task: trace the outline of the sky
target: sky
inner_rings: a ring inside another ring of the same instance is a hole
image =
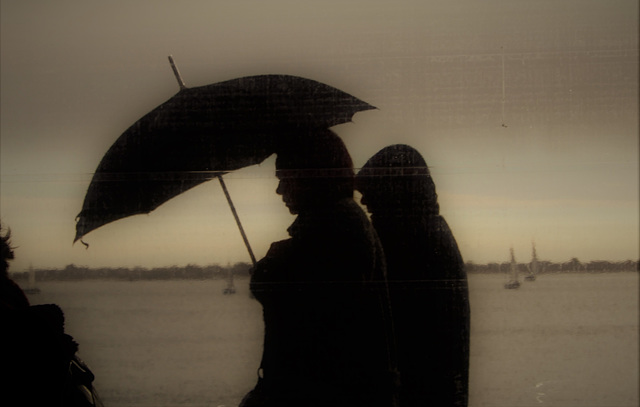
[[[428,1],[195,1],[132,0],[107,2],[0,0],[0,218],[4,227],[11,228],[16,255],[11,270],[64,266],[115,267],[224,264],[250,260],[219,184],[212,180],[167,202],[149,215],[138,215],[108,224],[84,236],[90,247],[74,244],[75,221],[91,178],[104,153],[126,128],[179,90],[166,56],[173,55],[187,86],[198,86],[249,75],[286,74],[306,77],[335,86],[377,107],[354,115],[353,122],[333,127],[350,149],[356,168],[386,145],[404,143],[419,149],[432,170],[442,214],[451,226],[466,262],[509,261],[509,248],[514,247],[517,261],[529,261],[533,241],[540,259],[554,261],[639,259],[638,70],[638,2],[630,0]],[[263,257],[272,241],[287,238],[286,229],[293,219],[277,194],[273,156],[262,163],[224,176],[256,257]]]

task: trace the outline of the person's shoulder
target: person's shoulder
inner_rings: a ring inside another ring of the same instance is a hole
[[[357,204],[353,198],[344,198],[336,202],[336,207],[338,212],[349,218],[360,221],[368,219],[362,207]]]
[[[336,215],[335,219],[340,229],[344,229],[358,231],[366,231],[373,228],[370,221],[362,207],[357,204],[354,199],[348,198],[347,199],[343,199],[337,202],[336,207]]]
[[[0,283],[0,296],[1,294],[0,302],[2,309],[20,309],[29,307],[29,301],[19,285],[9,278],[4,278]]]

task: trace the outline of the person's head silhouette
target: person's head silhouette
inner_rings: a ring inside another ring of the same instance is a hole
[[[13,249],[10,242],[11,234],[10,228],[9,230],[8,228],[6,234],[0,227],[0,276],[4,277],[8,277],[9,260],[14,260],[14,254]]]
[[[362,193],[362,202],[374,217],[399,217],[438,214],[439,208],[435,186],[426,163],[420,153],[412,147],[402,144],[385,147],[368,160],[356,176],[356,189]]]
[[[327,129],[309,130],[304,134],[286,138],[277,149],[276,171],[279,182],[276,192],[281,195],[291,213],[295,214],[316,208],[320,208],[344,198],[352,198],[354,190],[354,173],[352,160],[342,140],[334,133]]]

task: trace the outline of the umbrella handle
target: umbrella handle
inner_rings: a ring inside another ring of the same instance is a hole
[[[234,205],[224,182],[221,174],[217,174],[216,176],[218,179],[226,197],[239,229],[243,239],[252,261],[254,268],[256,264],[256,260],[248,240],[240,221],[240,220]]]

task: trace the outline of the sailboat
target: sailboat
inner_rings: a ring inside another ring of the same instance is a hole
[[[507,289],[515,289],[520,287],[520,283],[518,279],[518,269],[517,264],[515,260],[514,252],[513,248],[510,248],[511,261],[510,266],[509,277],[509,281],[503,286]]]
[[[223,291],[224,294],[234,294],[236,293],[236,289],[234,284],[233,273],[233,269],[230,267],[228,267],[228,273],[227,286]]]
[[[29,267],[28,278],[28,283],[27,288],[23,289],[24,294],[37,294],[41,292],[41,290],[37,287],[36,286],[36,278],[35,271],[32,266]]]
[[[532,261],[529,263],[528,268],[529,274],[524,277],[525,281],[535,281],[536,279],[536,275],[537,275],[539,271],[539,267],[535,245],[535,243],[532,243]]]

